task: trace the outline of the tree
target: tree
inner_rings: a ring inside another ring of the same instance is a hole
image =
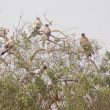
[[[109,52],[104,55],[100,55],[100,51],[101,49],[96,40],[90,40],[92,46],[94,51],[93,57],[87,58],[79,44],[79,40],[77,39],[70,32],[70,35],[67,35],[60,30],[51,30],[50,40],[47,40],[43,32],[42,31],[43,27],[38,31],[33,34],[32,32],[28,31],[28,26],[24,25],[20,28],[19,24],[14,33],[14,48],[10,49],[8,53],[0,57],[1,68],[0,91],[0,109],[9,110],[67,110],[102,110],[100,109],[106,110],[110,110],[110,98],[109,77],[104,73],[109,73],[110,70],[109,65]],[[56,33],[59,33],[59,36],[56,36]],[[5,38],[4,40],[6,40],[6,36]]]

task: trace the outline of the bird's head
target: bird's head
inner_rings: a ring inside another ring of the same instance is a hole
[[[81,33],[81,36],[84,37],[85,37],[85,33]]]
[[[48,27],[50,25],[46,24],[45,23],[45,27]]]
[[[38,17],[35,19],[40,20],[40,18]]]

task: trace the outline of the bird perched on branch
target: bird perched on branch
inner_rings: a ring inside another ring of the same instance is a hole
[[[2,51],[1,55],[5,54],[7,52],[11,49],[12,49],[14,45],[14,41],[12,37],[11,36],[7,42],[6,42],[2,48]]]
[[[0,28],[0,37],[5,37],[9,31],[7,28],[1,27]]]
[[[80,42],[80,46],[83,48],[84,52],[87,56],[87,57],[91,57],[92,53],[93,55],[94,53],[91,43],[85,35],[83,32],[81,35]]]
[[[49,37],[51,34],[51,32],[48,24],[45,24],[44,30],[43,31],[48,41],[49,41]]]
[[[33,24],[34,32],[38,32],[40,29],[42,25],[42,23],[39,17],[37,17]]]

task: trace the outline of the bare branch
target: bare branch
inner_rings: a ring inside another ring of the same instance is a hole
[[[16,32],[21,22],[21,20],[22,16],[20,15],[19,21],[17,27],[16,28]]]
[[[65,35],[62,31],[58,30],[52,30],[51,33],[54,32],[58,32],[64,36],[65,37],[67,37],[67,35]]]
[[[0,57],[1,62],[2,60],[7,66],[8,64],[7,63],[4,59]]]
[[[23,26],[22,25],[21,29],[22,31],[27,24],[27,22],[25,22]]]
[[[46,16],[46,12],[45,11],[44,16],[45,20],[50,24],[47,25],[52,25],[52,22],[54,21],[49,21]]]
[[[44,72],[47,68],[47,66],[46,65],[42,65],[40,68],[40,70],[39,68],[37,72],[31,71],[28,73],[27,74],[25,77],[21,78],[20,82],[24,84],[27,84],[27,82],[31,81],[35,76],[39,74],[39,75]]]
[[[99,70],[96,65],[94,61],[89,58],[90,62],[92,62],[92,63],[95,67],[98,73],[99,73]]]
[[[61,49],[52,49],[54,48],[49,49],[45,50],[47,49],[39,48],[41,49],[37,49],[33,54],[34,55],[31,55],[30,59],[32,62],[34,58],[37,53],[44,51],[49,53],[57,51],[64,51]]]
[[[30,59],[32,62],[34,58],[37,53],[43,51],[47,51],[44,49],[37,49],[30,58]]]

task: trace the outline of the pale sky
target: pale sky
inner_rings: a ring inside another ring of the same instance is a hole
[[[110,41],[110,0],[0,0],[0,10],[1,8],[0,15],[0,26],[5,26],[10,28],[11,30],[14,29],[18,22],[20,14],[23,16],[23,20],[32,22],[37,15],[38,15],[42,18],[40,19],[44,19],[43,16],[43,15],[46,10],[47,15],[50,20],[53,20],[57,27],[66,29],[71,28],[80,28],[78,29],[73,29],[73,32],[77,32],[79,34],[82,32],[86,33],[86,34],[89,38],[98,39],[105,43],[106,46],[109,51],[110,49],[109,43]]]

